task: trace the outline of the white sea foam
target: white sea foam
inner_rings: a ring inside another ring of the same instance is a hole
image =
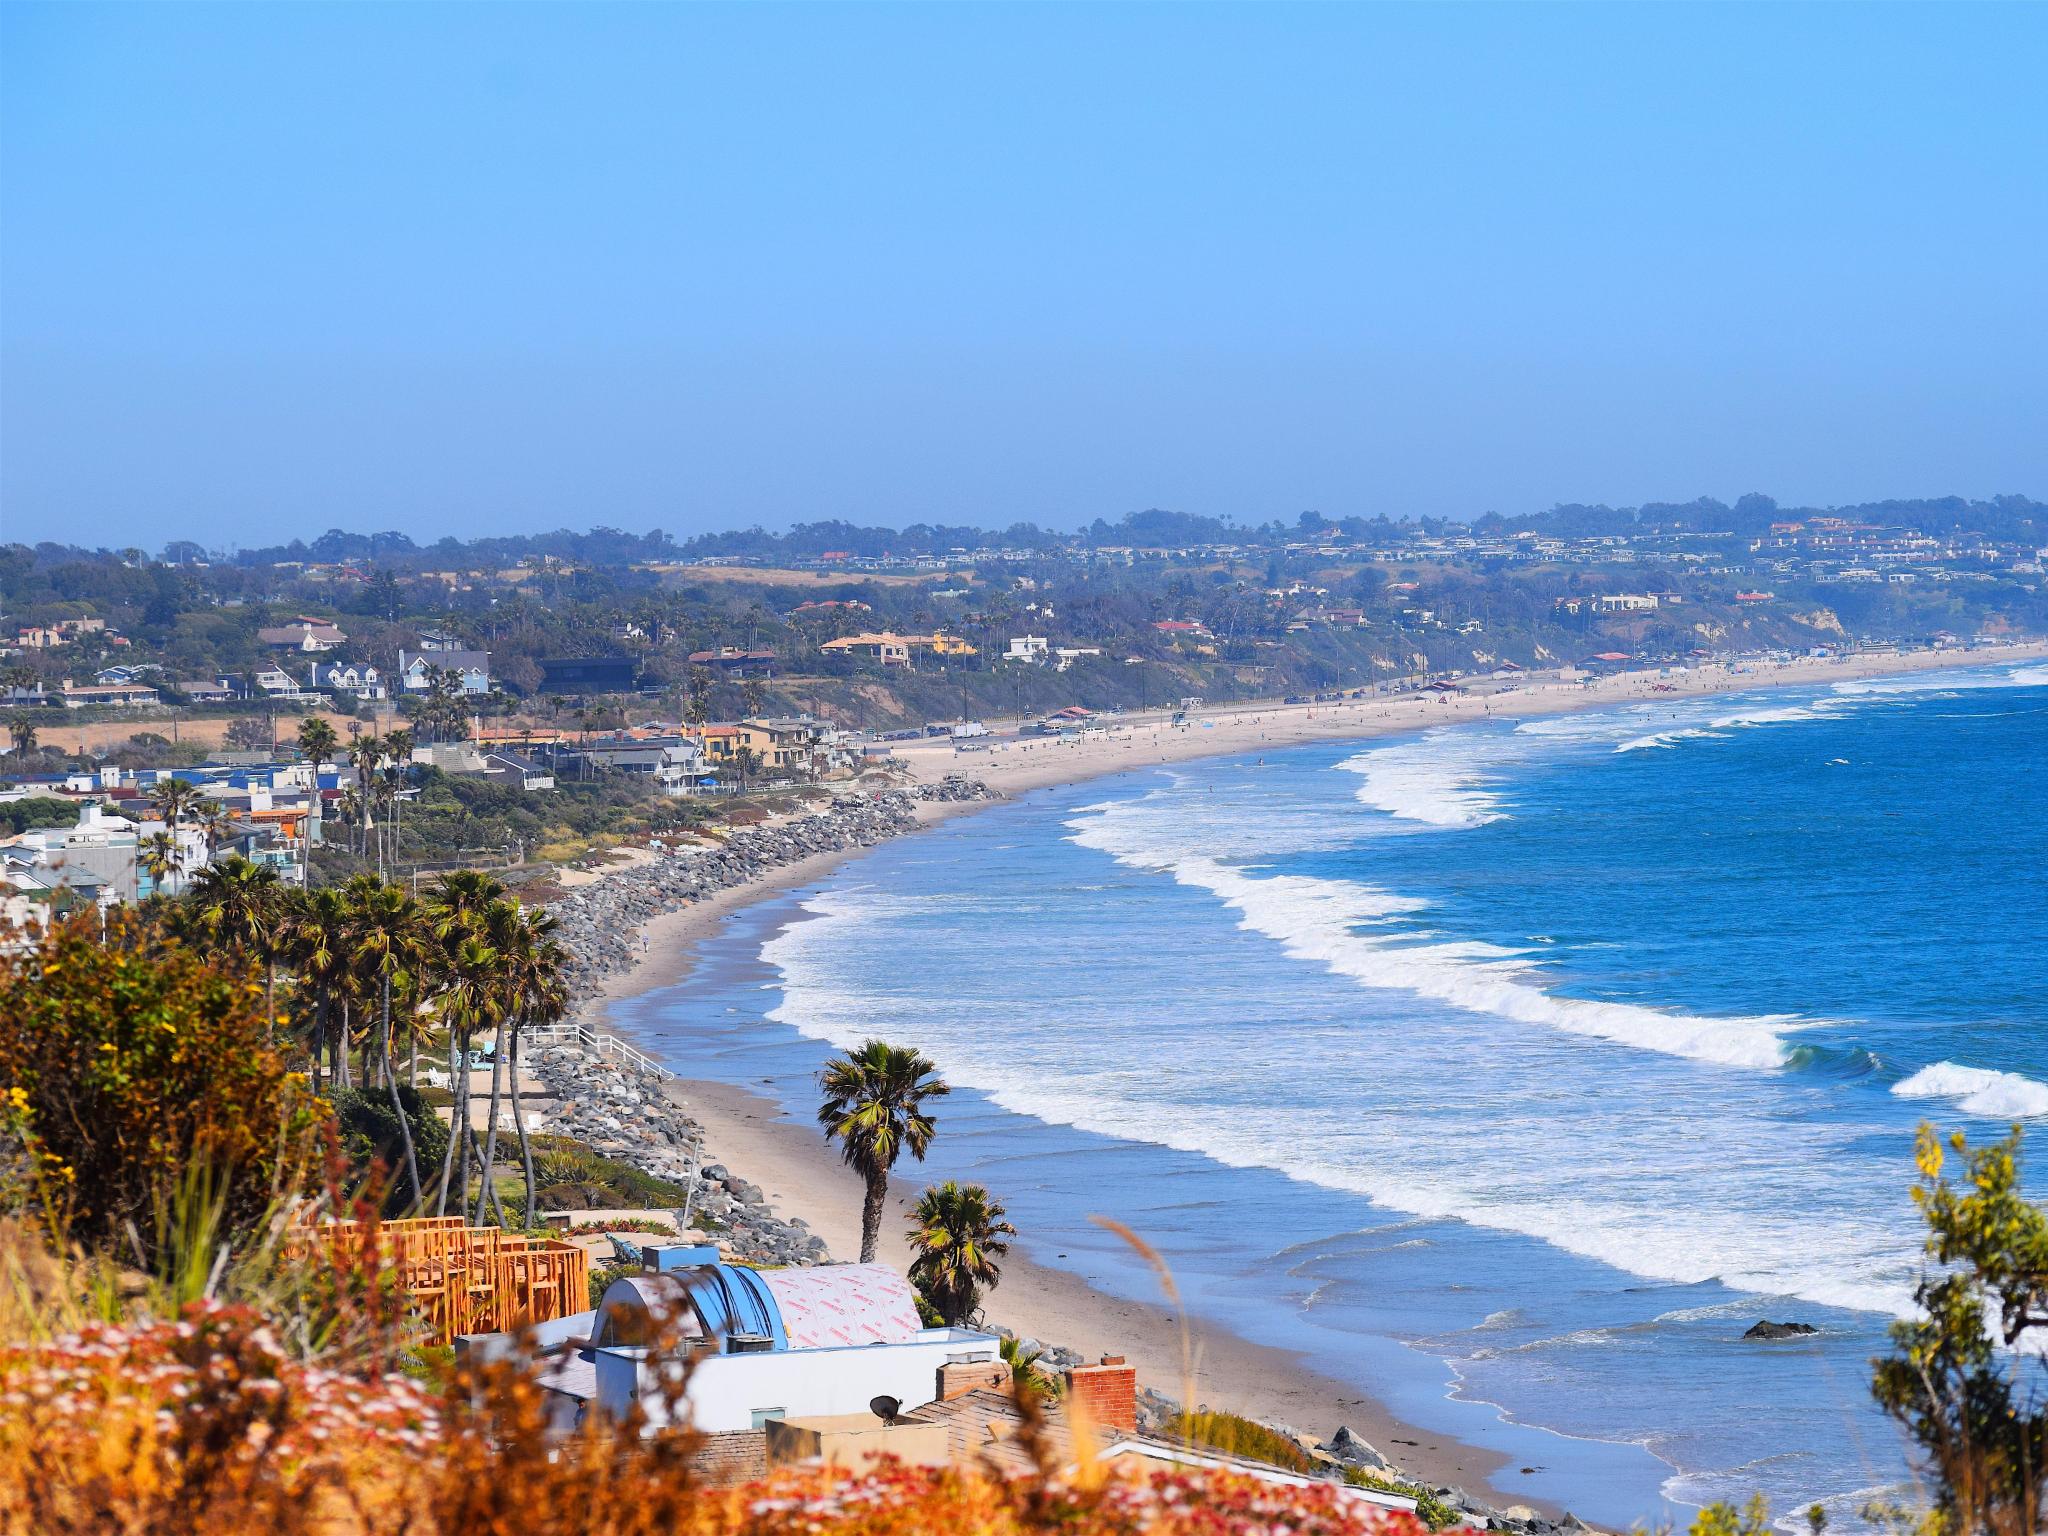
[[[1705,1063],[1768,1070],[1785,1065],[1790,1049],[1777,1031],[1798,1025],[1789,1016],[1703,1017],[1629,1003],[1572,998],[1553,994],[1540,985],[1541,967],[1522,952],[1477,941],[1417,942],[1428,935],[1393,921],[1425,909],[1426,902],[1356,882],[1308,876],[1256,876],[1158,837],[1156,813],[1142,801],[1110,804],[1068,822],[1078,843],[1106,852],[1129,866],[1168,873],[1181,884],[1207,890],[1241,915],[1240,926],[1276,940],[1292,958],[1311,961],[1365,986],[1403,990],[1466,1010]]]
[[[1628,1273],[1684,1285],[1719,1280],[1736,1290],[1897,1314],[1910,1306],[1910,1239],[1881,1225],[1826,1221],[1795,1202],[1757,1195],[1751,1180],[1717,1193],[1710,1182],[1679,1198],[1645,1198],[1638,1174],[1616,1177],[1616,1168],[1675,1167],[1670,1130],[1653,1118],[1637,1124],[1635,1153],[1588,1155],[1575,1128],[1467,1127],[1454,1158],[1369,1113],[1350,1092],[1325,1098],[1303,1088],[1289,1053],[1264,1040],[1213,1038],[1202,1070],[1177,1073],[1162,1062],[1143,1011],[1120,1010],[1063,1055],[1060,1072],[1042,1071],[1045,1033],[1072,1026],[1068,999],[1040,1019],[1011,993],[1006,1007],[948,986],[934,989],[914,965],[876,967],[877,951],[904,942],[908,905],[826,891],[804,903],[817,920],[783,929],[763,951],[783,975],[784,999],[771,1018],[842,1049],[884,1027],[930,1054],[950,1082],[983,1091],[1004,1110],[1100,1135],[1149,1143],[1368,1197],[1385,1208],[1519,1234]],[[1283,917],[1306,931],[1288,946],[1329,946],[1341,966],[1424,965],[1428,985],[1492,987],[1509,1008],[1532,1010],[1546,1024],[1584,1025],[1568,1004],[1508,975],[1486,980],[1489,966],[1509,973],[1523,964],[1512,953],[1481,945],[1393,943],[1419,903],[1340,882],[1233,876],[1251,887],[1244,926]],[[1651,1050],[1668,1050],[1702,1028],[1728,1023],[1624,1009],[1623,1030],[1655,1033]],[[1212,1088],[1219,1077],[1245,1090],[1264,1072],[1288,1130]],[[1385,929],[1392,953],[1380,953],[1352,928]],[[1741,1051],[1745,1064],[1774,1065],[1781,1048]],[[1359,1065],[1332,1059],[1329,1070],[1347,1078]],[[1825,1158],[1824,1146],[1809,1146],[1799,1163]],[[1768,1030],[1738,1036],[1751,1048]],[[1592,1034],[1614,1021],[1594,1013]]]
[[[1613,750],[1618,753],[1676,747],[1683,740],[1718,736],[1723,734],[1703,727],[1695,727],[1656,732],[1636,737],[1618,744]]]
[[[1962,692],[2019,687],[2048,686],[2048,665],[2030,664],[1994,670],[1948,671],[1909,676],[1851,680],[1832,684],[1832,691],[1840,696],[1892,697],[1929,693]]]
[[[2048,1085],[2022,1075],[1990,1069],[1969,1067],[1945,1060],[1923,1068],[1892,1087],[1892,1094],[1906,1099],[1948,1098],[1967,1112],[1988,1117],[2025,1118],[2048,1116]]]
[[[1837,711],[1823,704],[1810,705],[1762,706],[1715,715],[1702,723],[1678,725],[1625,740],[1614,748],[1617,753],[1675,747],[1687,740],[1724,738],[1736,729],[1819,720],[1833,717]],[[1687,713],[1698,715],[1696,708]]]
[[[1358,801],[1404,819],[1442,827],[1472,827],[1501,819],[1506,814],[1499,797],[1489,789],[1496,777],[1489,760],[1497,754],[1496,738],[1451,727],[1438,727],[1417,740],[1366,751],[1338,765],[1343,770],[1359,774],[1363,781],[1355,793]]]

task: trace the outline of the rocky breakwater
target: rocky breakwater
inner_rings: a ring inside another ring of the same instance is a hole
[[[559,922],[558,937],[572,956],[569,978],[572,997],[587,992],[593,982],[632,969],[643,950],[636,931],[649,920],[813,856],[871,847],[919,826],[917,803],[994,799],[994,793],[978,781],[955,775],[941,780],[882,792],[835,797],[825,810],[779,823],[737,827],[716,841],[664,851],[650,863],[610,874],[552,903],[549,910]]]
[[[798,1265],[829,1261],[826,1245],[799,1220],[783,1220],[770,1209],[760,1188],[717,1164],[700,1167],[701,1129],[670,1097],[663,1075],[575,1045],[535,1048],[522,1062],[553,1099],[547,1132],[574,1138],[602,1154],[689,1191],[675,1212],[679,1226],[702,1241],[716,1242],[728,1257],[759,1265]]]

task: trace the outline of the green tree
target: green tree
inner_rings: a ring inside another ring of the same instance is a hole
[[[7,1175],[29,1169],[36,1203],[54,1226],[90,1242],[129,1242],[151,1249],[156,1220],[196,1165],[222,1181],[230,1227],[254,1219],[280,1187],[296,1184],[316,1150],[308,1142],[325,1115],[273,1045],[252,972],[171,943],[137,912],[111,914],[103,934],[96,913],[55,925],[40,941],[0,956],[0,1143],[7,1143]]]
[[[949,1086],[935,1077],[936,1066],[917,1051],[871,1040],[849,1055],[828,1061],[818,1076],[824,1097],[817,1118],[828,1140],[839,1140],[843,1159],[865,1181],[860,1262],[874,1261],[890,1172],[905,1149],[921,1162],[937,1129],[923,1110],[924,1101],[948,1094]]]
[[[317,764],[330,760],[339,746],[339,737],[332,724],[322,716],[314,715],[302,720],[297,733],[297,743],[301,755],[308,763]]]
[[[159,892],[168,895],[169,890],[182,866],[182,856],[173,834],[168,831],[160,831],[142,838],[138,847],[138,865],[150,878]]]
[[[1775,1536],[1766,1503],[1760,1495],[1756,1495],[1742,1508],[1726,1502],[1713,1503],[1702,1508],[1689,1528],[1689,1536]]]
[[[16,756],[24,756],[37,750],[38,744],[38,731],[34,723],[25,717],[18,716],[9,722],[9,735]]]
[[[195,824],[203,836],[209,866],[220,846],[232,832],[234,824],[233,814],[220,801],[208,799],[200,802],[195,811]]]
[[[948,1326],[961,1326],[979,1306],[983,1293],[996,1285],[1000,1277],[999,1260],[1009,1251],[1005,1238],[1015,1235],[1015,1228],[1005,1220],[1006,1210],[983,1186],[949,1181],[926,1189],[906,1219],[913,1258],[908,1276]]]
[[[566,954],[554,936],[557,921],[542,910],[507,902],[493,904],[486,916],[491,942],[501,958],[502,998],[493,1055],[493,1076],[483,1160],[487,1170],[495,1164],[499,1117],[501,1075],[508,1071],[512,1088],[511,1106],[525,1186],[522,1226],[531,1227],[537,1214],[534,1159],[519,1096],[518,1073],[521,1035],[524,1026],[560,1019],[567,1011]]]
[[[344,892],[349,906],[346,920],[352,964],[365,997],[375,996],[379,1007],[374,1070],[389,1094],[403,1152],[403,1166],[415,1202],[424,1196],[412,1123],[399,1092],[393,1052],[393,997],[410,998],[434,952],[420,903],[402,888],[363,876],[350,881]]]
[[[2021,1130],[1992,1145],[1972,1149],[1959,1132],[1948,1143],[1965,1167],[1961,1186],[1947,1177],[1942,1142],[1931,1126],[1921,1127],[1916,1153],[1920,1178],[1912,1195],[1929,1230],[1925,1249],[1934,1266],[1915,1289],[1923,1317],[1892,1324],[1893,1354],[1876,1362],[1872,1389],[1880,1405],[1903,1424],[1919,1447],[1934,1506],[1927,1529],[1952,1536],[2036,1536],[2048,1511],[2048,1365],[2039,1346],[2048,1342],[2048,1213],[2020,1195]]]
[[[499,1014],[502,1007],[499,953],[472,929],[457,928],[441,969],[442,986],[438,1000],[440,1015],[449,1033],[451,1074],[456,1097],[452,1108],[450,1152],[443,1162],[436,1198],[436,1215],[445,1213],[451,1190],[459,1207],[466,1204],[471,1152],[474,1140],[471,1124],[470,1047],[478,1032]],[[495,1203],[488,1167],[484,1168],[485,1203]]]
[[[196,784],[171,777],[160,778],[152,788],[148,797],[152,808],[173,832],[181,829],[186,819],[195,813],[204,795]]]
[[[184,892],[185,905],[196,926],[199,940],[209,952],[259,960],[265,967],[266,1012],[274,1027],[276,973],[290,901],[274,867],[255,864],[237,854],[203,869]]]
[[[330,1022],[340,1019],[339,1033],[346,1038],[348,1010],[356,977],[351,965],[350,904],[342,889],[328,887],[306,893],[287,908],[279,941],[280,954],[296,976],[316,1092],[320,1089],[323,1057],[329,1045]]]
[[[330,1100],[342,1137],[344,1150],[359,1171],[375,1159],[392,1169],[417,1163],[435,1164],[444,1156],[449,1130],[412,1089],[394,1083],[388,1098],[366,1090],[336,1089]],[[385,1207],[387,1214],[400,1214],[415,1205],[418,1197],[394,1178],[389,1186]]]
[[[497,1021],[505,1004],[499,953],[489,942],[494,910],[506,902],[504,885],[486,873],[471,870],[443,875],[427,907],[428,926],[437,949],[432,960],[438,1012],[449,1033],[450,1070],[456,1099],[451,1120],[456,1131],[441,1172],[436,1198],[436,1214],[444,1213],[452,1187],[459,1205],[465,1201],[471,1148],[469,1051],[476,1033]],[[486,1168],[485,1192],[492,1193]]]

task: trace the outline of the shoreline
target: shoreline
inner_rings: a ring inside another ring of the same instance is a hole
[[[1448,696],[1378,696],[1319,705],[1226,705],[1197,712],[1177,727],[1164,715],[1117,719],[1110,730],[1076,739],[1005,738],[982,750],[956,753],[949,743],[910,743],[901,754],[913,777],[927,783],[947,774],[970,774],[998,793],[980,800],[920,803],[915,829],[1033,791],[1165,764],[1322,742],[1363,741],[1474,720],[1561,715],[1612,706],[2022,662],[2048,657],[2048,644],[2033,642],[1983,653],[1938,652],[1790,662],[1737,672],[1720,665],[1671,676],[1633,672],[1587,684],[1554,684]],[[1016,1332],[1093,1355],[1123,1352],[1139,1367],[1141,1382],[1193,1405],[1204,1403],[1328,1439],[1342,1424],[1429,1487],[1455,1486],[1487,1504],[1522,1502],[1492,1481],[1511,1461],[1507,1455],[1409,1425],[1367,1391],[1319,1371],[1298,1353],[1245,1340],[1214,1324],[1187,1319],[1198,1344],[1192,1384],[1182,1382],[1180,1319],[1161,1303],[1132,1303],[1097,1290],[1079,1278],[1012,1254],[993,1310]],[[677,1080],[670,1095],[697,1120],[715,1157],[761,1185],[778,1215],[802,1217],[840,1257],[858,1251],[859,1184],[806,1123],[784,1116],[773,1101],[746,1089],[707,1080]],[[820,880],[862,848],[813,855],[654,919],[643,927],[645,961],[603,981],[580,1012],[593,1026],[612,1028],[610,1004],[684,981],[696,967],[699,949],[735,911]],[[894,1223],[885,1222],[884,1258],[907,1264]],[[1557,1505],[1534,1499],[1525,1502],[1553,1520],[1564,1514]],[[912,1181],[898,1181],[890,1196],[900,1209]]]
[[[918,831],[952,817],[987,809],[1017,795],[1161,765],[1325,742],[1364,741],[1458,723],[1571,714],[1624,703],[1665,702],[1823,681],[1844,682],[2048,659],[2048,639],[1971,652],[1929,651],[1769,663],[1741,672],[1717,662],[1669,678],[1657,672],[1624,673],[1585,683],[1551,683],[1447,696],[1381,695],[1329,704],[1242,703],[1198,708],[1176,727],[1167,711],[1113,717],[1103,736],[1066,740],[1004,736],[985,749],[961,752],[935,740],[902,743],[899,760],[914,782],[928,785],[952,774],[978,780],[994,793],[975,799],[918,801],[913,808]],[[636,929],[643,942],[638,964],[600,977],[574,1012],[590,1027],[608,1027],[613,1004],[687,979],[698,947],[732,912],[818,878],[871,847],[856,846],[812,855],[654,916]]]
[[[1518,1497],[1494,1486],[1493,1477],[1511,1465],[1507,1455],[1406,1423],[1363,1388],[1322,1372],[1300,1353],[1247,1340],[1193,1315],[1186,1318],[1189,1370],[1183,1370],[1182,1315],[1161,1301],[1130,1301],[1099,1290],[1078,1276],[1031,1260],[1014,1244],[988,1306],[993,1319],[1019,1336],[1078,1351],[1086,1359],[1121,1353],[1137,1367],[1140,1386],[1164,1393],[1187,1407],[1225,1410],[1327,1442],[1342,1425],[1394,1463],[1402,1476],[1434,1489],[1451,1485],[1491,1508],[1523,1504],[1553,1520],[1563,1519],[1566,1511],[1542,1499]],[[703,1079],[675,1079],[667,1085],[669,1097],[703,1128],[708,1157],[756,1181],[779,1216],[801,1219],[841,1260],[858,1253],[863,1185],[812,1126],[783,1113],[775,1101],[751,1089]],[[903,1271],[911,1262],[901,1218],[919,1190],[915,1177],[892,1178],[878,1259]]]

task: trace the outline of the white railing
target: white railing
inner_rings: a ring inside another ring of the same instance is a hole
[[[591,1055],[618,1060],[639,1070],[667,1079],[675,1076],[674,1072],[616,1035],[598,1032],[575,1022],[539,1026],[530,1026],[522,1030],[522,1041],[536,1045],[550,1046],[573,1045]]]

